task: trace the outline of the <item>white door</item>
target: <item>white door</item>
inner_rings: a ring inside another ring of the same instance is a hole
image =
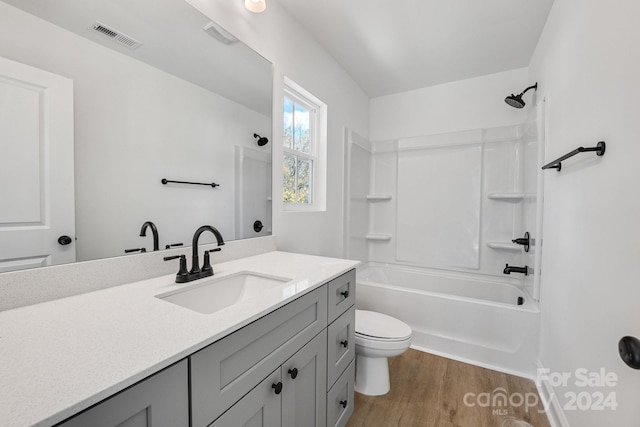
[[[70,262],[75,261],[74,167],[73,162],[73,82],[69,79],[0,57],[0,272]]]

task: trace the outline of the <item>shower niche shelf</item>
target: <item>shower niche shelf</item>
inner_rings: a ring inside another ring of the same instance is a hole
[[[504,250],[512,251],[516,251],[518,252],[522,250],[522,247],[513,243],[509,242],[493,241],[487,241],[486,246],[493,249]]]
[[[389,234],[375,233],[370,233],[365,236],[366,240],[373,241],[387,241],[391,240],[391,235]]]
[[[495,200],[499,200],[513,202],[519,202],[523,200],[535,200],[536,196],[534,193],[524,193],[510,192],[500,193],[494,192],[496,193],[488,193],[487,196],[490,199]]]
[[[366,194],[366,199],[368,202],[372,202],[389,201],[393,198],[391,194],[368,194],[367,196]]]

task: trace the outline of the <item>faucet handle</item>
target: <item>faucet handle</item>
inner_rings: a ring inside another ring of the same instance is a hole
[[[202,272],[206,272],[211,271],[213,275],[213,270],[211,265],[210,262],[210,255],[208,255],[212,252],[217,252],[222,251],[220,247],[209,250],[205,250],[204,253],[204,258],[203,263]]]
[[[183,246],[183,243],[176,243],[174,244],[167,244],[165,247],[165,249],[169,249],[175,247],[179,247]]]
[[[131,253],[135,252],[146,253],[146,248],[134,248],[130,249],[125,249],[124,252],[127,253]]]
[[[174,260],[180,258],[180,264],[178,273],[176,275],[176,283],[183,283],[187,281],[186,279],[188,275],[186,257],[183,253],[182,255],[168,256],[163,258],[164,261]]]

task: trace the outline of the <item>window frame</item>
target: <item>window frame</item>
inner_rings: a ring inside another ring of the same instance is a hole
[[[282,99],[284,104],[285,98],[303,107],[309,111],[309,128],[310,148],[308,153],[284,146],[284,133],[282,142],[283,152],[282,162],[287,155],[295,158],[297,167],[298,159],[311,160],[313,165],[311,170],[312,176],[310,180],[310,203],[290,202],[282,201],[283,210],[295,212],[320,211],[326,211],[326,141],[327,105],[321,101],[293,81],[285,77],[284,91]],[[294,146],[294,134],[290,145]],[[296,171],[296,184],[297,182],[297,169]],[[295,116],[295,106],[293,110]]]

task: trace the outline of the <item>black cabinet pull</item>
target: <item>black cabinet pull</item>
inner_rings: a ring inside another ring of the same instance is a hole
[[[342,400],[341,399],[340,404],[343,408],[346,408],[347,406],[347,402],[348,404],[347,400]]]
[[[350,291],[346,290],[342,292],[340,292],[340,296],[341,294],[345,299],[348,298],[349,294],[349,292]]]
[[[344,340],[339,343],[345,348],[349,347],[348,346],[348,340]]]
[[[296,368],[292,368],[294,369],[289,369],[288,372],[290,375],[292,379],[294,379],[296,378],[298,374],[298,369]]]
[[[283,386],[282,382],[278,382],[277,384],[272,384],[272,387],[275,391],[276,396],[282,392],[282,388]]]

